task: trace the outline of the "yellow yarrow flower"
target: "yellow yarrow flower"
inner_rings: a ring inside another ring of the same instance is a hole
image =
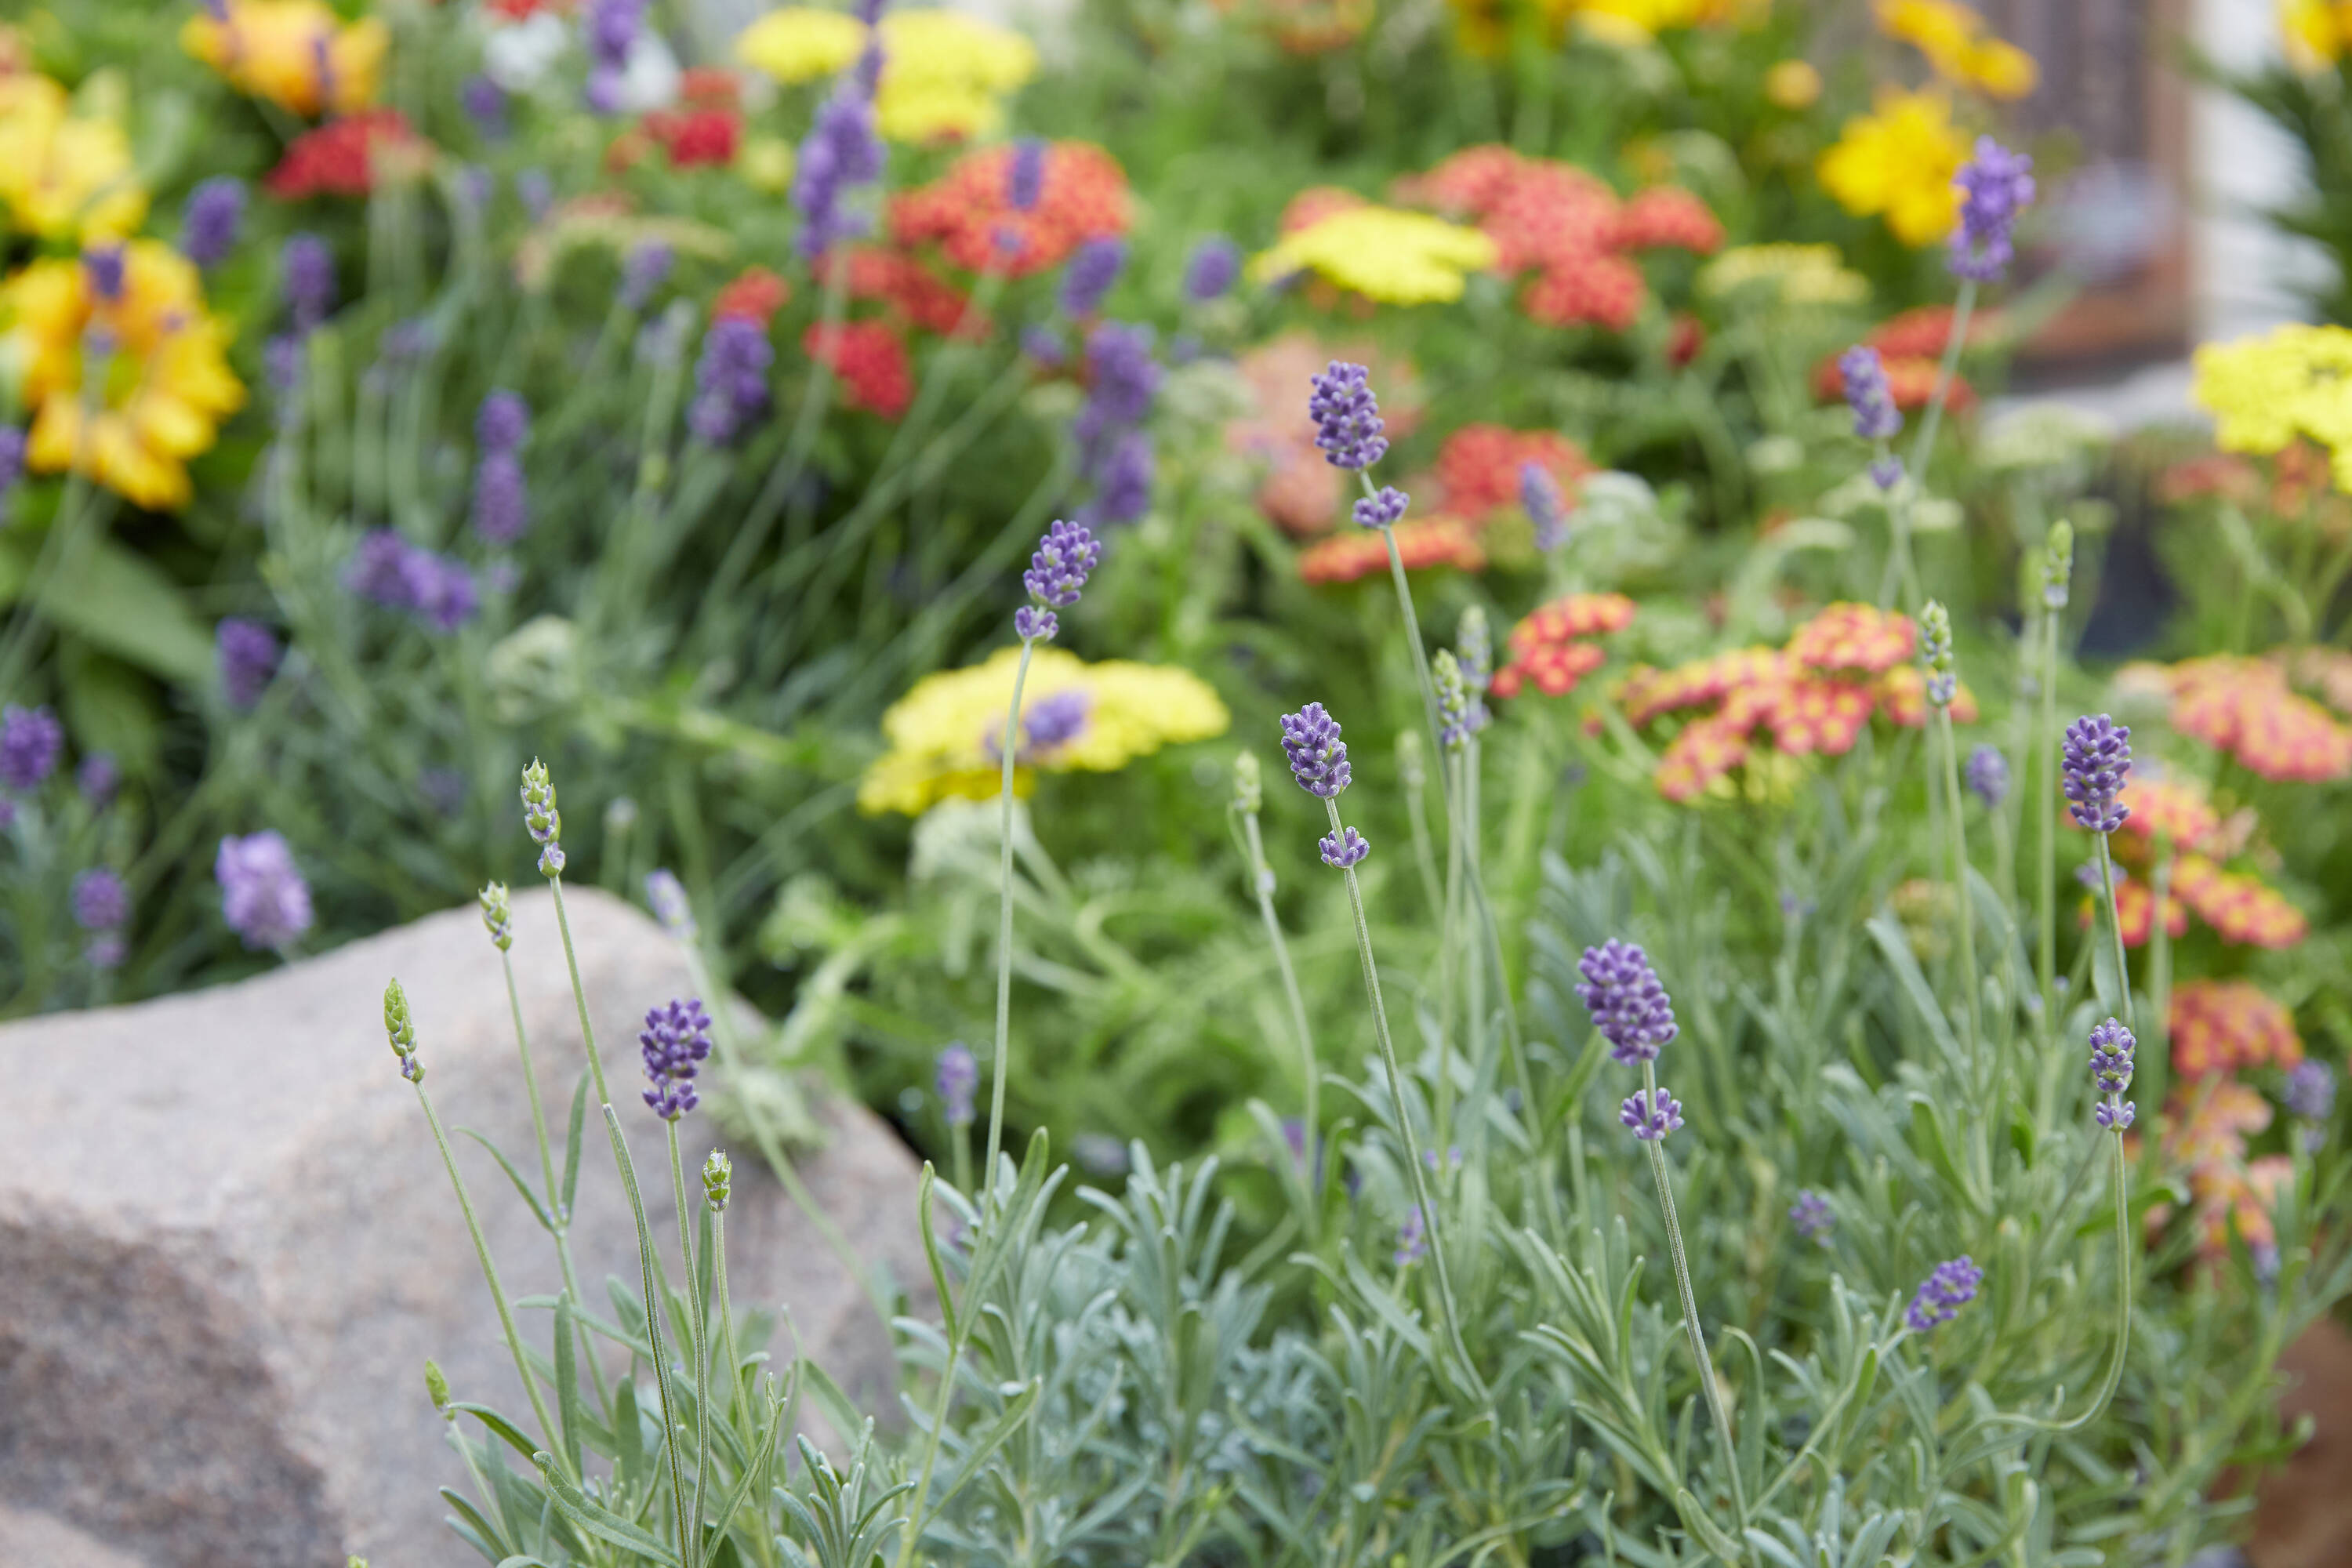
[[[1823,83],[1819,70],[1807,60],[1792,58],[1777,62],[1767,70],[1764,79],[1764,89],[1767,100],[1776,107],[1790,112],[1811,108],[1822,97]]]
[[[2217,444],[2228,451],[2273,455],[2305,436],[2330,448],[2336,488],[2352,493],[2352,330],[2336,326],[2285,325],[2260,336],[2201,347],[2195,352],[2193,396],[2217,418]]]
[[[314,117],[328,110],[345,114],[373,104],[391,35],[383,20],[371,16],[347,25],[320,0],[226,0],[226,21],[201,13],[190,18],[181,29],[181,43],[189,54],[211,66],[242,91],[274,102],[296,115]]]
[[[1816,173],[1825,191],[1856,216],[1883,216],[1898,238],[1916,247],[1944,239],[1957,221],[1958,194],[1952,182],[1969,153],[1967,142],[1952,123],[1949,101],[1937,93],[1894,91],[1882,95],[1873,114],[1848,120],[1839,142],[1821,154]]]
[[[0,77],[0,195],[16,225],[41,237],[72,237],[89,240],[119,238],[135,230],[146,215],[149,198],[135,178],[129,136],[113,118],[75,114],[65,89],[44,76],[19,74]]]
[[[81,260],[57,257],[33,262],[0,286],[0,353],[21,369],[20,395],[36,410],[27,445],[27,463],[38,472],[77,469],[142,507],[166,510],[186,504],[191,490],[184,462],[213,446],[219,421],[243,405],[244,388],[228,368],[225,352],[230,331],[207,312],[194,264],[159,242],[137,239],[124,246],[124,282],[121,299],[110,304],[93,295]]]
[[[2314,71],[2336,63],[2352,47],[2352,0],[2283,0],[2279,10],[2281,29],[2291,62],[2300,70]]]
[[[1989,32],[1977,11],[1954,0],[1880,0],[1876,16],[1885,35],[1917,47],[1939,78],[2008,100],[2032,93],[2038,80],[2038,68],[2031,54]]]
[[[1453,301],[1462,297],[1466,273],[1493,267],[1498,254],[1494,241],[1482,232],[1426,215],[1367,205],[1337,212],[1289,235],[1252,260],[1249,272],[1255,279],[1270,280],[1309,270],[1339,286],[1380,302],[1402,305]]]
[[[1854,304],[1866,300],[1871,289],[1865,277],[1844,267],[1839,250],[1832,245],[1781,243],[1734,247],[1712,259],[1701,270],[1696,280],[1701,295],[1711,298],[1725,297],[1751,285],[1769,285],[1779,300],[1795,304]]]
[[[1187,669],[1122,661],[1088,664],[1070,653],[1043,645],[1034,651],[1023,692],[1024,739],[1016,760],[1014,794],[1031,793],[1038,772],[1112,772],[1166,745],[1215,737],[1229,728],[1231,715],[1212,689]],[[858,805],[866,814],[919,815],[943,799],[993,799],[1001,788],[1003,735],[1021,651],[1007,647],[977,666],[926,677],[885,713],[881,725],[891,749],[868,769],[859,786]]]
[[[914,142],[947,136],[976,137],[992,133],[1003,124],[1002,97],[1029,81],[1038,67],[1035,48],[1022,36],[957,12],[941,9],[891,11],[879,25],[884,66],[875,104],[879,130],[892,141]],[[846,14],[811,7],[790,7],[769,13],[748,27],[734,45],[737,58],[788,85],[835,76],[854,64],[866,45],[865,26]]]

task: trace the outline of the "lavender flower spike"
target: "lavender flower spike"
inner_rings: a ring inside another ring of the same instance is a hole
[[[691,942],[698,937],[698,928],[687,893],[677,877],[666,868],[656,868],[646,873],[644,882],[648,905],[657,920],[669,933],[679,940]]]
[[[639,1039],[642,1058],[651,1087],[642,1094],[646,1104],[663,1120],[672,1121],[696,1108],[699,1100],[692,1081],[711,1050],[710,1019],[698,999],[673,999],[669,1004],[648,1010]]]
[[[181,250],[201,268],[209,268],[226,258],[237,242],[247,201],[244,184],[232,176],[209,177],[193,188],[184,207]]]
[[[1349,826],[1322,837],[1318,842],[1318,849],[1324,863],[1336,868],[1349,869],[1359,864],[1370,854],[1370,845],[1354,827]]]
[[[383,1000],[383,1019],[391,1049],[400,1061],[402,1076],[413,1083],[421,1083],[424,1074],[422,1064],[417,1058],[415,1037],[410,1007],[403,987],[395,978],[387,984]]]
[[[2048,532],[2044,556],[2042,598],[2045,608],[2054,611],[2065,609],[2069,602],[2073,557],[2074,532],[2071,522],[2062,519],[2053,524]]]
[[[85,870],[76,877],[70,888],[71,910],[75,922],[85,931],[95,932],[111,931],[128,922],[131,910],[130,892],[121,877],[110,868],[100,867]]]
[[[1022,580],[1034,604],[1016,612],[1015,630],[1024,640],[1050,640],[1059,629],[1054,611],[1076,603],[1088,575],[1098,562],[1101,546],[1084,524],[1056,520],[1043,537]]]
[[[545,765],[535,757],[533,763],[523,770],[520,796],[525,811],[526,827],[533,840],[542,847],[538,868],[542,875],[551,879],[561,875],[566,860],[560,840],[561,818],[551,781]]]
[[[488,393],[478,407],[475,423],[476,444],[483,455],[517,453],[530,437],[530,409],[523,398],[512,391],[500,388]]]
[[[961,1041],[950,1043],[939,1055],[935,1071],[935,1089],[941,1101],[947,1121],[952,1128],[969,1127],[976,1119],[975,1100],[979,1079],[977,1060],[971,1049]]]
[[[1560,488],[1549,471],[1532,459],[1522,464],[1519,476],[1521,504],[1534,528],[1536,549],[1547,553],[1564,542],[1567,536],[1567,510]]]
[[[1821,1194],[1806,1188],[1801,1192],[1789,1212],[1791,1227],[1801,1237],[1827,1247],[1835,1224],[1835,1216],[1828,1202]]]
[[[1428,1240],[1422,1208],[1417,1203],[1410,1208],[1399,1230],[1398,1244],[1392,1255],[1392,1261],[1397,1268],[1403,1268],[1420,1260],[1428,1253]]]
[[[2105,834],[2119,829],[2130,813],[2118,798],[2131,766],[2129,729],[2103,715],[2080,717],[2066,731],[2063,752],[2063,792],[2077,824],[2091,831]]]
[[[1328,800],[1333,799],[1351,784],[1351,770],[1340,726],[1319,702],[1310,702],[1297,713],[1284,715],[1280,721],[1283,750],[1297,783],[1308,793]]]
[[[1368,468],[1383,457],[1388,447],[1375,395],[1369,386],[1367,367],[1334,359],[1324,373],[1312,378],[1308,410],[1318,427],[1316,444],[1332,466],[1357,472]]]
[[[2011,785],[2011,772],[2004,754],[1993,745],[1980,744],[1971,753],[1965,766],[1965,784],[1990,809],[1998,809],[2005,799]]]
[[[1640,1142],[1658,1142],[1683,1125],[1682,1107],[1664,1088],[1654,1090],[1641,1090],[1625,1100],[1621,1108],[1621,1121]]]
[[[63,746],[64,730],[53,712],[46,707],[26,709],[11,705],[0,710],[0,785],[20,793],[30,792],[46,781],[56,769]]]
[[[2014,256],[2012,234],[2018,216],[2034,198],[2036,189],[2031,156],[2007,149],[1990,136],[1981,136],[1976,144],[1974,159],[1960,169],[1954,182],[1962,194],[1958,226],[1951,237],[1948,268],[1955,277],[1977,282],[1992,282],[2002,277]]]
[[[1433,659],[1433,675],[1437,699],[1441,744],[1450,752],[1465,747],[1469,738],[1487,727],[1490,718],[1485,704],[1472,689],[1459,660],[1451,650],[1440,649]]]
[[[1240,273],[1241,252],[1234,241],[1221,234],[1200,240],[1188,258],[1183,286],[1186,298],[1195,303],[1206,303],[1223,296],[1233,286]]]
[[[2120,1098],[2133,1079],[2136,1041],[2130,1031],[2112,1016],[2091,1031],[2089,1038],[2091,1072],[2102,1098],[2094,1113],[2101,1129],[2119,1131],[2132,1126],[2136,1111],[2133,1103]]]
[[[1654,1060],[1662,1047],[1675,1037],[1679,1029],[1667,994],[1641,946],[1612,939],[1600,946],[1587,948],[1579,964],[1584,981],[1576,986],[1577,995],[1588,1009],[1597,1028],[1611,1043],[1612,1058],[1625,1065]]]
[[[707,331],[696,367],[697,394],[687,415],[689,428],[697,437],[712,446],[724,446],[735,440],[768,406],[770,396],[767,377],[774,352],[764,329],[757,322],[739,316],[719,320]]]
[[[502,952],[509,952],[512,942],[512,921],[509,889],[505,885],[495,881],[485,885],[478,895],[485,927],[495,947]]]
[[[1078,247],[1064,272],[1060,301],[1065,313],[1074,318],[1095,314],[1123,270],[1126,259],[1125,241],[1113,237],[1088,240]]]
[[[222,890],[224,919],[249,950],[284,949],[310,930],[313,918],[310,893],[282,836],[267,830],[242,837],[224,837],[216,857],[215,876]]]
[[[230,707],[241,712],[254,708],[274,674],[281,654],[278,639],[264,625],[249,619],[233,616],[223,619],[216,628],[216,660],[224,695]]]
[[[1926,669],[1925,689],[1928,703],[1938,708],[1949,708],[1957,694],[1952,626],[1948,612],[1939,601],[1930,600],[1922,608],[1919,623],[1921,658]]]
[[[2326,1063],[2315,1058],[2307,1058],[2288,1074],[2283,1096],[2283,1103],[2291,1115],[2309,1122],[2325,1122],[2332,1113],[2337,1090],[2334,1071]]]
[[[1025,213],[1034,209],[1042,196],[1045,179],[1047,147],[1045,142],[1036,138],[1022,138],[1015,142],[1007,168],[1007,205],[1015,211]]]
[[[1355,500],[1351,511],[1352,521],[1360,526],[1368,529],[1387,529],[1394,527],[1404,517],[1411,500],[1406,493],[1391,487],[1383,487],[1376,494]]]
[[[305,334],[321,323],[334,305],[336,291],[335,262],[326,242],[312,233],[297,233],[287,240],[280,254],[283,287],[297,332]]]
[[[1906,1313],[1906,1322],[1912,1331],[1925,1333],[1957,1316],[1958,1309],[1975,1299],[1983,1272],[1966,1254],[1938,1265],[1916,1292]]]
[[[1857,344],[1840,356],[1838,363],[1846,398],[1854,417],[1853,432],[1861,439],[1876,442],[1890,440],[1903,429],[1903,417],[1895,405],[1877,349]]]
[[[714,1148],[707,1157],[701,1171],[701,1180],[709,1207],[715,1213],[723,1213],[730,1203],[732,1169],[730,1158],[722,1151]]]

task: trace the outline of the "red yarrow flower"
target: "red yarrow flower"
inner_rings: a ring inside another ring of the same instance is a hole
[[[751,321],[765,328],[792,295],[788,281],[764,267],[751,266],[721,289],[713,302],[712,312],[714,319],[738,318]]]
[[[702,108],[681,112],[663,110],[646,115],[644,131],[663,148],[672,167],[681,169],[701,166],[722,167],[733,163],[743,129],[741,118],[729,108]]]
[[[891,235],[902,247],[935,243],[948,261],[969,271],[996,270],[1018,278],[1057,268],[1085,241],[1124,235],[1131,224],[1131,204],[1125,173],[1108,153],[1089,143],[1063,141],[1046,148],[1038,200],[1028,211],[1014,210],[1009,200],[1010,144],[968,153],[937,180],[893,197],[890,208]]]
[[[885,322],[867,321],[845,323],[828,330],[823,323],[813,323],[803,335],[803,350],[828,367],[845,386],[848,404],[893,420],[904,413],[912,397],[913,383],[908,355],[903,342]]]
[[[280,199],[298,200],[319,195],[362,196],[372,192],[375,161],[381,153],[425,151],[425,145],[398,110],[380,109],[338,118],[297,138],[264,182],[266,190]]]

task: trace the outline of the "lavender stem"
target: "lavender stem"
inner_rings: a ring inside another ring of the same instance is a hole
[[[1732,1428],[1700,1321],[1661,1139],[1643,1138],[1665,1223],[1672,1264],[1679,1291],[1688,1341],[1726,1466],[1738,1527],[1744,1530],[1748,1517]],[[1659,1100],[1654,1058],[1642,1061],[1646,1105],[1655,1106]]]

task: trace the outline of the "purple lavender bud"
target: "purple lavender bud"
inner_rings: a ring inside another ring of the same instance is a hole
[[[1351,510],[1352,521],[1367,530],[1393,528],[1404,517],[1410,503],[1410,495],[1391,487],[1384,487],[1375,494],[1357,500]]]
[[[591,58],[598,65],[615,69],[625,68],[640,29],[646,0],[590,0],[583,21]]]
[[[2093,1028],[2089,1037],[2091,1072],[2102,1100],[2095,1111],[2096,1119],[2102,1129],[2129,1128],[2134,1119],[2134,1106],[2120,1098],[2133,1079],[2136,1041],[2131,1032],[2114,1017]]]
[[[1020,340],[1022,353],[1040,367],[1050,370],[1059,369],[1066,363],[1068,356],[1067,347],[1058,333],[1045,326],[1032,326],[1023,330]]]
[[[1904,473],[1903,460],[1891,453],[1874,461],[1867,470],[1874,483],[1883,491],[1891,491],[1902,479]]]
[[[486,931],[496,948],[503,953],[510,951],[513,939],[510,889],[504,884],[490,881],[478,891],[478,898]]]
[[[1326,835],[1318,840],[1318,849],[1324,863],[1335,868],[1347,869],[1358,865],[1369,855],[1370,845],[1354,827],[1347,826],[1335,833]]]
[[[1451,650],[1440,649],[1433,660],[1433,676],[1437,699],[1441,745],[1450,751],[1464,747],[1470,737],[1486,728],[1490,718],[1485,704],[1473,690],[1455,655]]]
[[[130,913],[130,891],[117,872],[102,867],[87,869],[75,878],[69,892],[74,921],[84,931],[94,932],[118,928],[127,922]]]
[[[1965,781],[1967,787],[1979,798],[1989,809],[1998,809],[2006,798],[2011,784],[2010,769],[2003,753],[1991,744],[1980,744],[1973,750],[1965,766]]]
[[[1678,1028],[1668,995],[1641,946],[1611,938],[1599,947],[1587,947],[1579,963],[1583,981],[1574,988],[1598,1029],[1611,1044],[1612,1058],[1626,1065],[1655,1059],[1663,1047],[1676,1037]]]
[[[469,569],[456,558],[418,549],[411,556],[412,570],[418,581],[415,612],[430,629],[446,634],[457,630],[479,613],[479,590]]]
[[[300,389],[306,353],[302,339],[290,332],[272,335],[265,343],[263,353],[265,376],[278,405],[278,415],[281,425],[289,422],[295,411],[295,401]]]
[[[1095,314],[1106,295],[1116,283],[1126,263],[1126,242],[1114,237],[1086,241],[1077,248],[1066,267],[1062,280],[1060,300],[1065,314],[1076,318]]]
[[[1426,1256],[1428,1248],[1427,1234],[1421,1207],[1416,1204],[1410,1208],[1399,1230],[1398,1244],[1392,1255],[1392,1261],[1397,1268],[1403,1268],[1420,1260]]]
[[[1937,708],[1949,708],[1957,694],[1953,635],[1948,611],[1937,601],[1930,600],[1923,606],[1919,619],[1920,654],[1925,669],[1925,687],[1927,702]]]
[[[1561,490],[1553,477],[1541,464],[1531,460],[1522,463],[1519,475],[1521,506],[1533,525],[1537,550],[1548,552],[1565,542],[1567,531],[1567,510]]]
[[[90,246],[82,255],[83,270],[90,291],[100,303],[112,304],[120,301],[124,288],[125,253],[120,243],[103,243]]]
[[[282,651],[276,637],[260,623],[242,617],[227,617],[216,628],[216,663],[226,700],[233,710],[245,712],[254,708],[276,670]]]
[[[530,521],[529,497],[525,477],[519,458],[509,453],[499,452],[485,455],[476,469],[472,499],[472,525],[477,534],[488,543],[499,546],[511,545],[527,531]]]
[[[110,752],[98,752],[87,756],[77,770],[76,780],[78,791],[85,801],[95,809],[103,809],[112,802],[119,789],[121,777],[119,766]]]
[[[618,300],[623,308],[632,312],[641,312],[669,274],[675,259],[672,247],[658,241],[646,241],[634,246],[625,256]]]
[[[242,837],[224,837],[216,856],[215,877],[222,889],[224,918],[249,950],[282,949],[310,931],[313,920],[310,894],[284,838],[275,831],[266,830]]]
[[[23,429],[11,426],[0,426],[0,501],[4,501],[6,495],[18,483],[24,473],[27,437]]]
[[[209,268],[223,260],[237,244],[247,204],[247,190],[242,181],[222,174],[204,180],[193,188],[183,208],[182,253],[201,268]]]
[[[478,408],[475,428],[477,446],[483,454],[514,453],[528,440],[530,417],[528,404],[513,391],[499,389],[488,393]]]
[[[743,433],[769,405],[767,375],[774,353],[763,326],[741,316],[715,321],[706,334],[696,367],[697,395],[688,411],[688,426],[698,438],[715,447],[729,444]]]
[[[1024,605],[1016,609],[1013,619],[1016,636],[1024,641],[1051,641],[1058,633],[1058,621],[1054,612]]]
[[[1360,471],[1379,460],[1388,448],[1376,397],[1369,386],[1366,366],[1333,360],[1323,374],[1311,377],[1309,412],[1318,427],[1316,444],[1334,468]]]
[[[52,710],[46,707],[27,709],[11,705],[0,710],[0,785],[26,794],[43,784],[57,767],[63,746],[64,731]]]
[[[83,955],[86,963],[94,970],[108,971],[120,967],[127,954],[127,945],[119,931],[106,931],[94,934],[85,945]]]
[[[952,1128],[969,1127],[975,1120],[975,1099],[980,1074],[975,1056],[969,1047],[960,1041],[949,1044],[938,1056],[935,1072],[935,1089],[942,1103],[945,1118]]]
[[[1845,395],[1854,418],[1854,435],[1870,442],[1889,440],[1903,429],[1903,417],[1895,405],[1878,351],[1864,344],[1848,349],[1838,361]]]
[[[1983,1273],[1966,1254],[1938,1265],[1916,1292],[1905,1315],[1911,1331],[1924,1333],[1954,1318],[1959,1308],[1975,1299]]]
[[[1045,172],[1046,142],[1035,138],[1021,138],[1014,144],[1007,173],[1007,204],[1013,211],[1025,213],[1034,209],[1041,198]]]
[[[479,133],[490,141],[503,141],[508,132],[508,100],[506,91],[488,75],[477,73],[467,78],[461,85],[459,97],[462,110]]]
[[[2093,832],[2112,833],[2121,826],[2130,813],[2118,798],[2131,766],[2128,727],[2115,724],[2106,714],[2081,717],[2067,728],[2063,751],[2063,791],[2076,823]]]
[[[1979,136],[1972,161],[1961,168],[1954,182],[1962,194],[1958,225],[1950,240],[1949,269],[1956,278],[1989,283],[2002,277],[2013,257],[2013,228],[2020,212],[2033,200],[2036,189],[2031,156],[2011,151],[1989,136]]]
[[[651,1087],[642,1094],[646,1103],[663,1120],[672,1121],[696,1107],[699,1100],[693,1083],[700,1063],[709,1058],[712,1044],[709,1032],[711,1022],[699,999],[674,999],[666,1005],[649,1009],[639,1039],[643,1064]]]
[[[383,331],[378,349],[383,359],[393,363],[407,363],[421,358],[434,344],[436,334],[430,324],[423,319],[407,319],[394,323]]]
[[[1309,702],[1300,711],[1281,717],[1282,747],[1297,783],[1310,794],[1328,800],[1334,798],[1351,784],[1351,771],[1340,725],[1319,702]]]
[[[2334,1072],[2326,1064],[2315,1058],[2306,1058],[2287,1075],[2282,1099],[2291,1116],[2314,1123],[2326,1121],[2333,1112],[2337,1085]]]
[[[1621,1122],[1630,1130],[1637,1140],[1649,1142],[1659,1142],[1683,1125],[1682,1107],[1661,1087],[1654,1091],[1642,1090],[1625,1100],[1621,1107]]]
[[[551,878],[560,875],[565,862],[560,841],[561,825],[560,810],[549,771],[536,757],[522,772],[520,795],[525,810],[526,828],[533,841],[543,847],[540,864],[542,874]]]
[[[1073,422],[1072,432],[1090,473],[1123,432],[1139,426],[1149,417],[1163,374],[1153,357],[1153,339],[1150,328],[1117,322],[1098,324],[1087,338],[1088,397]]]
[[[520,171],[515,177],[516,192],[530,220],[536,224],[545,217],[551,205],[553,195],[551,180],[544,171],[533,168]]]
[[[1237,245],[1226,236],[1214,235],[1199,241],[1189,257],[1184,278],[1184,293],[1193,303],[1206,303],[1223,296],[1233,287],[1240,273],[1241,253]]]
[[[1463,677],[1473,693],[1483,694],[1489,690],[1493,668],[1493,646],[1486,614],[1483,606],[1474,604],[1465,608],[1457,626],[1457,658]]]
[[[800,149],[790,199],[803,222],[795,242],[803,258],[816,259],[838,241],[865,232],[865,216],[843,210],[840,199],[849,188],[866,184],[880,176],[886,155],[877,131],[871,88],[860,90],[855,83],[844,83],[825,102]]]
[[[1030,705],[1023,719],[1023,755],[1027,758],[1048,752],[1068,744],[1085,731],[1090,720],[1093,703],[1092,692],[1082,687],[1045,695]]]
[[[1835,1224],[1835,1216],[1826,1199],[1817,1192],[1807,1189],[1801,1191],[1788,1214],[1792,1228],[1801,1237],[1827,1247]]]
[[[697,938],[698,928],[688,894],[674,873],[664,868],[656,868],[646,874],[644,884],[649,907],[665,930],[679,940],[691,942]]]
[[[1058,520],[1049,526],[1022,578],[1033,603],[1044,607],[1063,608],[1076,603],[1088,575],[1098,561],[1101,547],[1085,525]]]
[[[1105,525],[1129,524],[1148,513],[1156,472],[1155,451],[1150,436],[1140,430],[1129,430],[1118,439],[1098,468],[1097,495],[1088,509],[1094,520]]]
[[[333,255],[323,239],[313,234],[299,233],[287,239],[281,250],[282,287],[298,332],[308,332],[322,322],[335,304],[337,287]]]
[[[323,30],[312,34],[310,40],[312,73],[320,102],[331,107],[338,95],[338,82],[333,68],[328,35]]]

